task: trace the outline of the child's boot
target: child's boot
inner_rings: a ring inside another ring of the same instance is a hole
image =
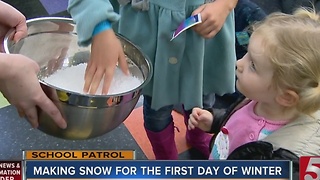
[[[174,125],[172,121],[165,129],[159,132],[153,132],[145,128],[147,135],[152,146],[155,157],[158,160],[177,160],[178,158],[178,153],[175,142],[174,135]]]

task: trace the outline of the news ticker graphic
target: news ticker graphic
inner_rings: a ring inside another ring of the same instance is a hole
[[[26,179],[28,180],[43,179],[89,179],[142,179],[184,179],[188,178],[197,179],[265,179],[290,179],[290,161],[216,161],[211,161],[207,160],[199,161],[161,161],[139,160],[120,160],[105,161],[85,160],[68,160],[62,161],[46,160],[34,160],[30,161],[26,161]]]
[[[149,160],[135,160],[135,151],[112,150],[90,151],[73,150],[67,151],[41,151],[23,151],[23,161],[0,161],[0,180],[21,180],[70,179],[149,179],[184,179],[188,178],[199,179],[279,179],[290,179],[292,162],[288,161],[236,161],[226,160],[218,161],[204,160],[200,161],[192,160],[169,161]]]
[[[303,180],[319,180],[320,178],[320,156],[302,156],[301,158],[300,156],[299,171],[300,179]]]

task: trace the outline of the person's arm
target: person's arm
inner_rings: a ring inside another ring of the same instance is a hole
[[[78,36],[78,44],[81,46],[87,46],[92,42],[90,59],[85,73],[85,84],[83,89],[85,93],[95,94],[102,80],[103,85],[102,92],[97,93],[107,94],[112,81],[117,62],[123,73],[128,75],[129,73],[127,62],[120,42],[111,28],[111,22],[116,21],[120,18],[118,14],[114,12],[112,5],[109,0],[69,0],[68,10],[76,24]]]
[[[119,20],[120,16],[115,12],[112,5],[109,0],[69,0],[68,11],[76,24],[78,39],[78,44],[81,46],[86,46],[90,45],[92,41],[93,33],[97,25],[103,22],[107,22],[111,24],[112,23]]]
[[[38,127],[37,107],[43,109],[57,124],[60,128],[66,128],[66,123],[59,110],[45,94],[41,88],[37,76],[39,70],[39,66],[36,62],[25,56],[17,54],[6,54],[0,52],[0,90],[8,101],[17,108],[18,112],[21,117],[26,117],[33,127]],[[26,19],[24,15],[11,6],[1,1],[0,2],[0,38],[1,42],[9,29],[13,28],[16,30],[13,41],[17,41],[24,37],[27,33]]]
[[[196,9],[192,14],[193,15],[200,13],[201,15],[202,23],[201,23],[197,25],[193,28],[196,32],[205,38],[211,38],[215,36],[221,29],[224,24],[227,17],[230,13],[235,7],[238,1],[239,0],[215,0],[215,1],[208,3],[205,4]]]
[[[221,109],[211,108],[205,109],[208,111],[212,113],[214,117],[213,123],[212,123],[210,131],[207,132],[212,133],[214,133],[215,134],[219,132],[220,132],[221,127],[224,125],[233,113],[248,103],[250,100],[245,98],[245,96],[241,95],[226,109]]]
[[[35,129],[38,127],[38,122],[37,107],[41,108],[45,112],[56,122],[58,126],[65,129],[67,125],[59,110],[49,98],[45,94],[41,88],[38,80],[37,75],[39,68],[38,64],[34,61],[22,55],[16,54],[8,54],[0,53],[0,91],[9,102],[16,107],[20,117],[25,117]]]
[[[207,109],[211,114],[212,112],[212,114],[214,118],[211,125],[211,126],[209,131],[206,132],[215,134],[219,133],[221,128],[224,124],[226,120],[226,110],[222,109],[218,109],[212,108],[211,109]]]
[[[243,145],[237,148],[228,156],[227,160],[287,160],[292,161],[293,165],[292,174],[293,172],[292,176],[294,180],[298,180],[299,178],[299,157],[295,154],[289,150],[287,149],[280,148],[275,150],[272,144],[268,142],[262,141],[255,141]]]
[[[215,2],[219,2],[220,6],[221,7],[225,9],[226,11],[230,13],[236,6],[238,2],[238,0],[231,0],[227,1],[223,0],[215,0]]]

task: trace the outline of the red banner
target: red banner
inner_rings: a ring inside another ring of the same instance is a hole
[[[22,162],[20,161],[0,161],[0,180],[22,180],[22,173],[23,175],[22,166]]]

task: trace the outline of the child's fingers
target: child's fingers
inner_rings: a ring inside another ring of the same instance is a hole
[[[195,128],[195,126],[191,123],[190,122],[190,118],[188,121],[188,130],[191,130]]]
[[[192,112],[190,116],[192,115],[194,119],[198,120],[200,114],[199,110],[201,109],[198,108],[194,108],[193,107]]]
[[[122,52],[120,52],[119,61],[118,61],[120,69],[121,69],[124,74],[129,75],[130,75],[130,74],[126,58],[125,54]]]
[[[188,124],[191,125],[189,126],[194,128],[198,126],[198,122],[191,114],[188,121]]]

